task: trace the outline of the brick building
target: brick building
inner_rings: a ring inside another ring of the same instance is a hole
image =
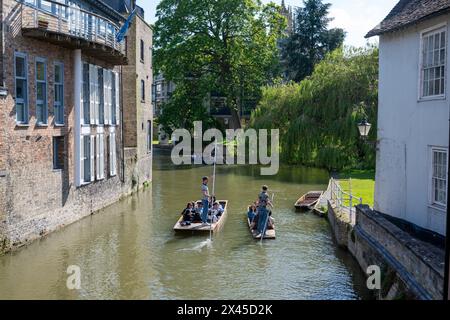
[[[136,162],[130,160],[126,149],[129,129],[124,127],[124,113],[136,113],[137,104],[132,101],[123,94],[136,85],[124,81],[126,64],[135,62],[129,58],[133,53],[128,43],[116,43],[115,36],[126,17],[103,1],[83,0],[0,0],[2,26],[1,33],[0,84],[0,207],[0,252],[19,246],[93,213],[117,201],[132,190],[132,183],[127,174],[135,171]],[[150,166],[143,176],[147,180],[151,180],[151,159]]]
[[[135,4],[135,0],[122,1],[114,0],[103,0],[116,10],[126,16],[136,8],[137,12],[126,38],[126,42],[128,63],[122,70],[124,87],[123,88],[124,106],[123,110],[124,140],[126,168],[131,170],[126,172],[125,177],[127,185],[131,185],[132,189],[138,188],[146,181],[151,180],[152,156],[153,117],[152,94],[153,73],[152,68],[152,27],[144,21],[144,10]]]

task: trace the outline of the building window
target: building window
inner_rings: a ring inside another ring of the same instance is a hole
[[[156,94],[158,97],[162,95],[162,83],[160,82],[156,84]]]
[[[83,70],[82,91],[81,98],[82,98],[81,102],[82,112],[82,124],[90,124],[90,68],[89,64],[85,63],[83,65]]]
[[[109,134],[109,139],[108,143],[109,151],[109,162],[110,172],[110,176],[116,176],[117,174],[117,163],[116,156],[117,156],[116,149],[116,136],[114,132]]]
[[[65,140],[64,136],[61,136],[57,137],[53,137],[53,169],[58,170],[63,170],[64,168]]]
[[[104,79],[104,105],[105,123],[109,125],[110,124],[112,124],[112,106],[113,94],[114,94],[112,86],[112,79],[114,75],[112,71],[104,69],[103,77]]]
[[[422,90],[421,97],[434,97],[443,96],[445,92],[446,64],[446,27],[422,34],[422,73],[421,77],[422,81]]]
[[[144,102],[145,102],[145,81],[143,80],[141,80],[141,101]]]
[[[86,183],[91,181],[91,171],[90,160],[91,156],[90,154],[91,149],[90,145],[91,141],[90,136],[82,136],[81,160],[82,168],[81,173],[82,171],[83,182]]]
[[[28,124],[29,120],[28,97],[28,83],[27,72],[28,68],[27,63],[27,58],[25,54],[16,52],[15,55],[15,93],[16,115],[16,120],[18,124]]]
[[[97,88],[98,102],[98,124],[103,125],[105,124],[105,88],[104,69],[99,67],[98,68],[98,84]]]
[[[89,71],[90,79],[90,123],[93,124],[99,124],[99,107],[100,103],[99,90],[99,82],[98,75],[99,77],[98,67],[94,65],[89,65],[90,73]]]
[[[141,40],[140,43],[140,59],[143,64],[145,60],[145,44],[143,40]]]
[[[62,63],[55,63],[54,68],[54,101],[55,125],[64,125],[64,67]]]
[[[81,140],[82,144],[81,151],[81,168],[82,184],[86,184],[94,181],[94,156],[95,152],[94,148],[95,142],[95,137],[88,135],[83,135]]]
[[[445,149],[433,148],[432,151],[432,204],[435,205],[446,206],[447,200],[447,163],[448,159],[447,156],[447,152]]]
[[[36,116],[38,125],[47,125],[48,121],[47,120],[48,116],[47,97],[47,76],[46,63],[44,59],[37,58],[36,61]]]
[[[111,84],[112,89],[111,106],[111,124],[116,126],[117,122],[117,117],[116,113],[118,101],[118,74],[114,72],[112,73]]]
[[[101,180],[105,178],[104,169],[105,171],[104,162],[104,134],[97,134],[96,145],[96,156],[97,180]]]

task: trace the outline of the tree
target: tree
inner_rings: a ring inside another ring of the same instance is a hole
[[[370,133],[370,140],[375,139],[376,131],[378,96],[378,49],[373,47],[362,49],[349,48],[345,50],[340,48],[327,55],[315,68],[311,76],[298,83],[265,87],[263,91],[263,96],[257,108],[252,114],[251,126],[257,129],[280,129],[280,136],[281,156],[284,161],[294,164],[302,164],[326,168],[330,170],[337,170],[362,166],[368,168],[374,168],[375,150],[362,142],[356,124],[366,117],[374,127]]]
[[[192,80],[190,81],[185,81],[178,85],[169,102],[164,105],[162,114],[158,117],[158,123],[162,125],[162,129],[168,134],[172,134],[173,130],[179,128],[184,128],[193,131],[193,121],[202,121],[204,130],[218,127],[218,123],[208,115],[206,108],[201,107],[204,103],[205,92],[197,81]]]
[[[243,99],[260,95],[261,86],[267,84],[274,76],[274,71],[278,61],[277,39],[281,36],[286,24],[285,18],[279,13],[279,7],[273,4],[263,5],[257,0],[162,0],[157,8],[157,20],[154,30],[154,42],[155,46],[154,59],[156,72],[162,72],[167,80],[174,81],[177,86],[175,94],[185,98],[171,102],[168,111],[184,110],[187,117],[185,125],[188,126],[200,112],[192,109],[204,109],[204,98],[210,92],[216,92],[225,97],[227,106],[232,110],[232,126],[240,127],[238,108]],[[194,92],[186,94],[178,92],[192,86],[192,82],[201,87]],[[170,117],[162,107],[166,117],[159,120],[164,122]]]
[[[289,80],[298,82],[312,74],[315,65],[325,58],[327,53],[332,51],[341,46],[345,38],[345,31],[339,28],[328,30],[328,26],[332,19],[328,17],[329,11],[331,4],[325,4],[320,0],[304,0],[304,7],[296,9],[295,26],[294,33],[285,41],[282,50],[282,57],[285,62],[284,66]]]

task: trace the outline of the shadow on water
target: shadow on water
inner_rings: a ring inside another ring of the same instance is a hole
[[[216,182],[216,193],[219,199],[229,199],[228,215],[223,229],[209,242],[209,234],[195,236],[175,234],[172,229],[186,203],[200,198],[200,177],[212,174],[212,167],[202,166],[179,169],[173,166],[166,155],[156,155],[152,187],[61,230],[16,252],[0,257],[0,299],[193,299],[369,299],[362,272],[346,251],[337,248],[326,220],[311,214],[298,214],[292,206],[298,196],[310,190],[325,189],[328,181],[328,172],[315,169],[287,167],[283,166],[276,177],[260,177],[258,167],[245,166],[219,167]],[[255,199],[263,182],[275,193],[276,240],[260,243],[251,237],[245,219],[247,205]],[[81,271],[81,290],[69,291],[66,287],[68,265],[78,265]]]

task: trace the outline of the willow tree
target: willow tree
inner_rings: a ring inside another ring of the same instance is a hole
[[[362,142],[357,129],[357,123],[365,117],[375,125],[370,135],[376,134],[377,95],[378,81],[378,49],[370,47],[363,49],[338,49],[326,56],[324,60],[316,66],[312,75],[298,84],[294,83],[264,88],[262,98],[258,107],[252,115],[251,123],[254,128],[279,128],[281,135],[280,139],[282,156],[287,162],[324,167],[330,170],[337,170],[347,167],[355,167],[359,166],[370,167],[374,166],[374,150]]]
[[[157,21],[154,28],[154,60],[156,71],[164,74],[165,78],[175,82],[179,88],[184,88],[191,85],[185,83],[194,81],[203,87],[197,93],[215,92],[225,97],[227,106],[232,110],[233,124],[237,128],[240,124],[238,109],[241,101],[247,97],[260,96],[261,86],[269,83],[273,76],[274,68],[278,62],[277,40],[281,36],[286,25],[285,19],[280,13],[279,7],[273,4],[264,5],[258,0],[162,0],[157,7]],[[199,97],[187,94],[184,99],[199,101]],[[190,102],[191,108],[205,108],[202,104]],[[199,112],[189,112],[186,114],[196,114]],[[197,119],[186,119],[190,121]]]

